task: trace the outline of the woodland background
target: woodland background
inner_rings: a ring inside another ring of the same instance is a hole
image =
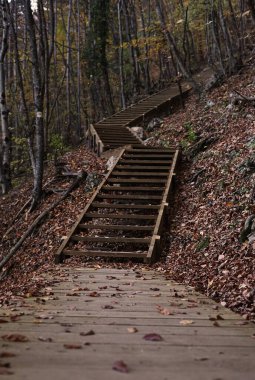
[[[1,30],[0,49],[0,101],[1,123],[0,146],[0,179],[1,191],[4,195],[25,176],[32,173],[34,180],[31,209],[35,207],[41,199],[44,169],[47,162],[71,145],[75,145],[85,138],[88,125],[111,114],[149,94],[185,77],[198,92],[202,91],[191,75],[208,65],[215,69],[215,81],[227,76],[241,68],[246,56],[252,49],[252,33],[255,23],[255,0],[130,0],[39,0],[33,3],[29,0],[1,1],[0,26]]]

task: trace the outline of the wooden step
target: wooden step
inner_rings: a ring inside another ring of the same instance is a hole
[[[85,218],[91,218],[116,219],[120,219],[145,220],[153,220],[157,218],[157,215],[149,215],[131,214],[111,214],[104,213],[106,214],[94,213],[87,213],[86,215],[85,213]]]
[[[92,205],[93,208],[100,208],[125,209],[149,209],[158,210],[160,207],[160,205],[150,205],[132,204],[117,204],[111,203],[113,204],[105,203],[93,202]]]
[[[175,149],[163,149],[155,148],[147,149],[149,148],[144,148],[143,150],[142,148],[142,153],[168,153],[173,154],[175,153]],[[139,149],[129,149],[129,148],[125,150],[125,152],[140,153],[141,153],[141,150]]]
[[[168,176],[168,172],[165,173],[161,172],[134,172],[136,171],[130,172],[125,172],[113,171],[112,174],[114,176],[127,176],[132,177],[136,176],[141,177],[141,176],[164,177]]]
[[[71,238],[72,241],[90,242],[93,243],[120,243],[143,244],[147,244],[149,243],[151,239],[149,238],[136,238],[116,237],[95,237],[87,236],[85,237],[77,235],[73,235]]]
[[[158,159],[162,159],[162,158],[166,159],[170,159],[171,157],[171,155],[163,155],[157,154],[159,155],[153,154],[149,155],[137,154],[126,154],[123,156],[126,160],[127,158],[134,159],[141,158],[145,160],[149,160],[157,158]]]
[[[122,164],[124,165],[119,165],[115,166],[115,169],[120,170],[131,170],[129,171],[136,170],[140,170],[138,169],[145,170],[149,170],[147,171],[154,170],[164,170],[169,171],[170,165],[170,164],[163,166],[146,166],[132,165]]]
[[[158,164],[171,165],[172,161],[170,157],[168,162],[168,160],[161,161],[163,160],[132,160],[122,159],[117,163],[120,164],[143,164],[147,166],[147,165],[154,164]]]
[[[162,196],[152,195],[132,195],[134,194],[129,195],[125,194],[121,195],[111,194],[101,194],[101,193],[97,195],[96,199],[121,199],[140,200],[161,200],[162,198]]]
[[[96,251],[92,250],[86,251],[77,250],[63,249],[63,254],[67,256],[78,256],[101,257],[105,257],[126,258],[146,258],[147,254],[147,252],[126,251]]]
[[[166,181],[166,179],[157,179],[159,178],[151,179],[152,178],[144,179],[137,179],[129,178],[125,179],[115,178],[109,178],[108,181],[110,183],[165,183]]]
[[[137,231],[150,231],[152,232],[154,228],[153,226],[143,226],[121,225],[117,225],[109,224],[111,225],[103,224],[94,224],[96,225],[88,224],[80,224],[79,227],[79,229],[84,230],[99,230],[126,231],[134,231],[134,229]]]
[[[161,187],[157,187],[141,186],[103,186],[102,190],[105,191],[122,191],[120,192],[127,191],[132,191],[130,192],[137,191],[144,191],[149,192],[154,191],[152,192],[158,191],[162,192],[165,190]]]

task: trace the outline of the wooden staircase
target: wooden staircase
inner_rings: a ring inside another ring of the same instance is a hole
[[[169,198],[173,183],[173,178],[178,158],[178,153],[175,149],[139,148],[123,149],[115,165],[98,188],[55,255],[55,262],[60,263],[68,256],[138,258],[150,263],[154,261],[159,257],[161,242],[161,235],[165,218],[169,205]]]
[[[95,124],[90,126],[88,136],[90,148],[99,155],[105,150],[112,149],[127,145],[131,145],[138,148],[142,147],[142,141],[132,133],[131,127],[143,122],[148,119],[161,113],[167,109],[169,110],[176,102],[180,102],[181,97],[186,97],[191,89],[191,88],[186,82],[182,86],[181,94],[178,86],[174,85],[146,98],[135,104]]]

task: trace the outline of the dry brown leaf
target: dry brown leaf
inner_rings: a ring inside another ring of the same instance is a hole
[[[113,363],[112,369],[118,372],[124,373],[128,373],[130,372],[128,367],[126,363],[121,360],[114,362],[114,365]]]
[[[182,320],[178,323],[183,326],[188,326],[193,324],[195,322],[192,320]]]
[[[69,349],[81,349],[82,347],[82,345],[78,344],[64,344],[64,348]]]
[[[135,327],[131,327],[127,328],[127,331],[130,333],[137,333],[138,331],[139,330]]]
[[[6,341],[17,342],[27,342],[30,340],[27,337],[21,334],[7,334],[2,336],[2,339]]]

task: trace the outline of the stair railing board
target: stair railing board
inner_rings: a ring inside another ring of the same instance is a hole
[[[63,241],[56,254],[55,255],[55,263],[62,263],[64,259],[63,251],[69,243],[72,236],[79,226],[82,220],[89,209],[92,203],[101,189],[105,184],[110,176],[116,165],[119,160],[123,154],[125,150],[126,149],[122,149],[117,159],[115,164],[112,168],[107,174],[105,178],[98,187],[84,209],[71,229],[65,240]]]
[[[100,137],[92,124],[89,127],[89,139],[91,139],[92,143],[89,144],[92,145],[92,150],[100,156],[102,153],[104,149],[104,145]]]
[[[148,262],[152,262],[156,260],[159,255],[160,243],[160,239],[164,222],[165,215],[167,211],[169,205],[168,202],[172,185],[173,178],[175,174],[174,172],[176,169],[178,159],[179,155],[179,151],[177,150],[176,150],[171,167],[170,171],[161,203],[161,206],[159,211],[158,216],[153,233],[153,235],[150,246],[148,252],[147,258]]]

